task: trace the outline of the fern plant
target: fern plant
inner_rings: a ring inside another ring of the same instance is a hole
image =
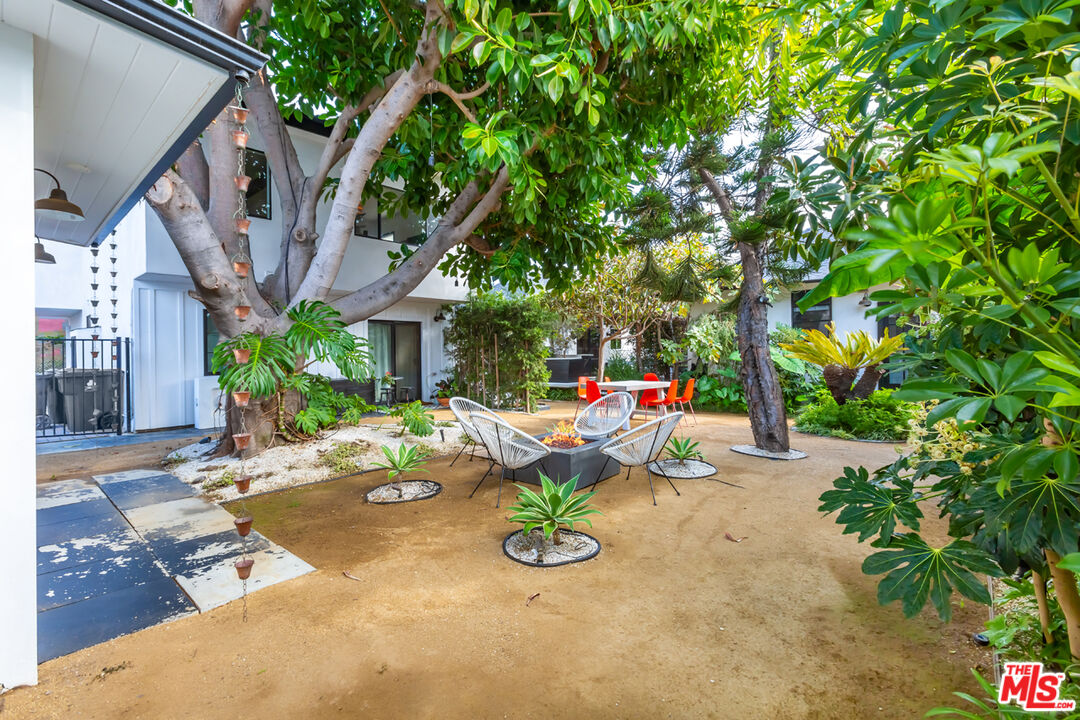
[[[673,437],[664,449],[671,458],[677,460],[679,465],[685,465],[686,460],[691,459],[695,459],[704,460],[703,455],[698,449],[700,443],[688,438],[679,439]]]
[[[545,540],[552,540],[557,545],[562,541],[558,530],[564,526],[574,529],[574,524],[580,522],[592,527],[592,523],[587,516],[601,513],[587,502],[596,494],[592,492],[573,495],[578,476],[558,486],[543,473],[539,473],[541,484],[541,494],[521,485],[516,485],[521,491],[516,499],[517,503],[508,509],[514,513],[508,521],[523,523],[522,533],[527,536],[531,530],[538,527],[542,528]]]

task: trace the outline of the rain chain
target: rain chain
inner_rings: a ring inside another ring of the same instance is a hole
[[[237,250],[231,260],[234,273],[243,281],[248,277],[253,263],[248,253],[250,221],[247,216],[246,196],[251,179],[246,173],[245,152],[249,136],[245,124],[249,112],[243,105],[243,83],[237,82],[235,101],[229,108],[235,127],[231,134],[237,153],[237,172],[234,179],[237,190],[237,209],[234,215],[237,234]],[[240,474],[233,480],[241,498],[241,516],[235,519],[234,523],[242,542],[242,557],[235,562],[236,571],[243,584],[243,621],[247,621],[247,581],[250,576],[254,561],[249,552],[248,538],[253,522],[243,498],[249,490],[252,477],[246,471],[245,456],[252,437],[246,425],[245,409],[250,403],[250,391],[238,390],[232,393],[233,405],[239,415],[240,431],[232,436],[240,458]],[[234,309],[235,315],[241,322],[245,321],[251,310],[246,292],[242,291],[238,305]],[[233,353],[237,364],[246,364],[250,357],[250,349],[234,348]]]
[[[91,338],[94,342],[91,351],[92,358],[96,360],[100,353],[100,347],[98,343],[101,339],[101,333],[99,309],[100,300],[98,294],[100,284],[97,274],[100,269],[99,259],[100,247],[96,245],[90,248],[92,258],[90,268],[92,274],[90,286],[91,290],[90,309],[87,315],[87,328],[92,330]],[[110,244],[110,261],[111,265],[110,274],[111,278],[110,282],[111,324],[111,333],[114,339],[110,342],[112,361],[116,362],[119,343],[116,338],[118,327],[117,323],[118,311],[116,252],[117,246],[114,229],[111,235]]]

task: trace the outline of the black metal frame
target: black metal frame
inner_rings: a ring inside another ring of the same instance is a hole
[[[654,507],[657,505],[655,496],[655,492],[652,480],[652,473],[649,467],[650,463],[656,463],[664,448],[663,444],[658,450],[655,447],[655,437],[654,439],[654,447],[649,459],[642,465],[646,470],[647,473]],[[604,465],[596,477],[590,491],[595,492],[597,486],[600,478],[605,470],[609,461],[614,458],[608,455]],[[675,486],[672,480],[658,465],[658,470],[669,483],[678,496],[682,495]],[[634,466],[626,466],[628,470],[627,475],[627,480],[629,479],[630,473]]]
[[[37,368],[36,373],[37,409],[35,426],[38,441],[64,440],[74,437],[114,434],[119,435],[132,430],[132,412],[131,343],[129,338],[56,338],[38,337],[36,341]],[[78,418],[67,418],[68,413],[78,413]]]
[[[369,325],[373,323],[391,326],[390,339],[390,355],[393,368],[391,372],[396,375],[396,349],[397,343],[396,326],[405,325],[416,326],[418,331],[418,348],[419,356],[418,360],[417,387],[414,388],[416,395],[409,400],[422,399],[422,389],[420,385],[423,381],[424,374],[423,351],[423,326],[421,321],[372,319],[368,321]],[[399,403],[399,393],[396,381],[395,383],[393,401]],[[370,340],[370,331],[368,335]]]

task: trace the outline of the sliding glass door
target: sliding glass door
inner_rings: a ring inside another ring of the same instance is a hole
[[[402,378],[397,383],[399,400],[404,400],[406,387],[411,400],[421,399],[421,343],[420,336],[421,326],[419,322],[377,321],[372,320],[368,322],[368,336],[374,358],[376,378],[381,377],[389,371],[393,376]]]

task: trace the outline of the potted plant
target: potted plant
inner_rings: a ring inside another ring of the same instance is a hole
[[[449,399],[453,396],[456,391],[454,382],[448,378],[444,378],[435,384],[436,390],[434,397],[440,405],[445,407],[449,405]]]
[[[426,499],[439,493],[443,487],[434,481],[422,480],[403,480],[406,474],[418,472],[430,472],[423,467],[426,463],[426,451],[419,446],[407,446],[403,444],[395,451],[384,445],[381,449],[388,462],[383,463],[375,462],[374,466],[387,469],[389,482],[373,489],[367,495],[368,503],[381,504]]]
[[[508,521],[524,524],[522,529],[510,534],[504,542],[504,552],[513,559],[531,565],[556,565],[588,559],[596,555],[600,549],[598,541],[573,529],[577,522],[593,527],[587,516],[601,513],[588,502],[596,492],[574,493],[578,477],[558,485],[540,472],[541,493],[520,485],[516,503],[508,508],[513,514]],[[525,552],[530,542],[536,559],[530,562],[529,557]],[[531,541],[530,534],[535,528],[543,531]],[[567,533],[580,542],[567,542]]]

